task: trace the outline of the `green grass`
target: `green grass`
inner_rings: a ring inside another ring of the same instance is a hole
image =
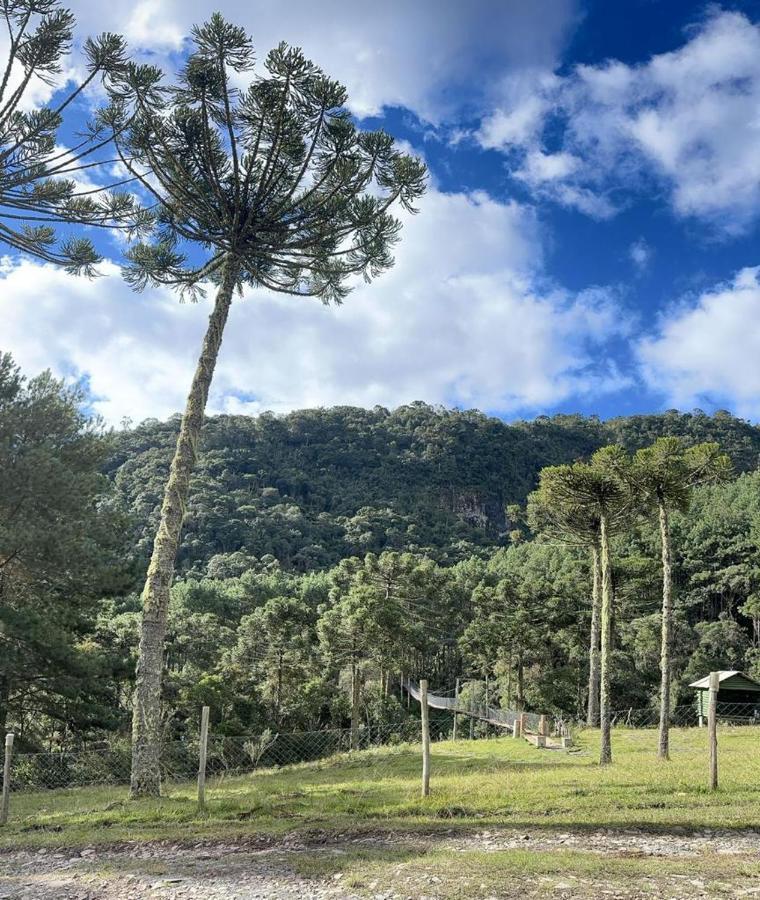
[[[432,751],[431,797],[420,798],[420,748],[406,745],[217,781],[208,782],[206,813],[198,814],[194,785],[173,785],[161,801],[128,801],[126,788],[105,787],[13,795],[9,825],[0,830],[0,846],[75,846],[153,839],[183,840],[276,837],[288,833],[386,831],[418,833],[482,827],[585,829],[639,826],[653,830],[760,827],[760,728],[733,728],[720,734],[721,788],[716,792],[706,791],[707,739],[706,730],[674,730],[672,761],[664,763],[655,760],[656,732],[615,730],[613,740],[615,762],[604,769],[596,765],[598,734],[584,731],[575,752],[541,751],[520,740],[505,737],[489,740],[434,743]]]
[[[371,896],[380,887],[391,884],[403,885],[405,895],[416,889],[426,895],[432,890],[436,897],[448,900],[474,900],[480,898],[537,896],[543,894],[549,896],[600,897],[600,889],[615,897],[633,889],[636,896],[735,896],[736,884],[746,886],[760,877],[760,861],[753,857],[704,854],[697,858],[667,859],[660,857],[626,858],[564,850],[540,851],[520,850],[451,852],[447,850],[427,850],[416,848],[410,851],[378,850],[350,852],[342,856],[306,855],[296,861],[296,870],[307,877],[330,878],[340,875],[342,885]]]

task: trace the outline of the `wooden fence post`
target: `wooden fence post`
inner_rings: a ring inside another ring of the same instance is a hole
[[[14,737],[14,733],[7,733],[5,740],[5,752],[3,772],[2,798],[0,802],[0,826],[4,825],[8,822],[11,783],[11,768]]]
[[[540,749],[546,747],[547,742],[546,738],[547,728],[547,717],[542,713],[539,718],[536,740],[536,746]]]
[[[718,755],[717,732],[717,700],[719,688],[719,672],[711,672],[709,677],[708,720],[709,764],[709,784],[710,790],[716,790],[718,786]]]
[[[516,717],[513,723],[513,737],[517,738],[521,737],[521,721],[520,717]]]
[[[205,809],[205,789],[208,736],[209,714],[209,706],[203,706],[202,709],[200,733],[199,754],[198,785],[198,803],[200,811]]]
[[[455,687],[455,708],[453,722],[453,740],[456,741],[458,736],[458,717],[457,713],[459,693],[460,683],[460,679],[457,677]]]
[[[426,798],[429,794],[430,772],[430,742],[429,719],[429,710],[427,701],[428,683],[426,679],[421,679],[420,685],[421,722],[422,738],[422,796]]]

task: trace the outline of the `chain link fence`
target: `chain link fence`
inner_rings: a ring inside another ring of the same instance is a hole
[[[717,718],[721,725],[760,725],[760,704],[717,703]],[[659,726],[660,716],[659,708],[649,707],[613,711],[611,718],[613,727],[646,728],[654,728]],[[673,707],[670,712],[670,724],[674,727],[699,727],[705,725],[707,717],[701,717],[695,704]]]
[[[570,818],[586,803],[592,816],[595,792],[634,788],[644,821],[652,810],[681,803],[680,798],[705,793],[709,741],[708,728],[700,728],[695,706],[674,707],[671,714],[670,765],[660,765],[656,759],[659,710],[650,708],[616,711],[613,716],[613,766],[597,768],[597,731],[561,718],[525,715],[526,732],[521,735],[510,710],[504,723],[491,707],[477,710],[476,716],[461,713],[431,697],[432,795],[443,799],[437,809],[419,806],[422,760],[420,719],[414,716],[389,724],[300,732],[276,732],[230,736],[212,732],[208,736],[205,773],[208,804],[220,807],[238,796],[258,795],[259,809],[281,808],[285,817],[295,801],[307,816],[317,810],[324,797],[342,796],[347,810],[361,808],[367,797],[378,797],[378,810],[386,808],[379,798],[388,795],[397,804],[403,796],[411,811],[437,816],[479,816],[490,806],[504,816],[516,797],[528,797],[538,810],[546,807],[543,790],[557,777],[565,806],[552,806],[554,816]],[[35,816],[49,816],[50,811],[117,807],[127,800],[131,761],[130,745],[126,742],[78,751],[12,754],[9,786],[17,804],[11,804],[11,819],[17,814],[26,830],[37,828]],[[755,705],[718,704],[721,788],[735,789],[743,802],[760,804],[760,754],[754,750],[755,728],[760,722]],[[161,760],[165,795],[193,804],[201,750],[198,737],[164,745]],[[563,737],[575,731],[576,740],[538,743],[529,726]],[[304,792],[302,800],[293,801],[295,785]],[[523,738],[546,750],[535,752]]]

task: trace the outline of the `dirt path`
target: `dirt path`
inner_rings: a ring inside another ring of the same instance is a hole
[[[760,877],[744,875],[739,864],[730,878],[717,881],[712,877],[716,858],[760,863],[760,833],[713,833],[652,835],[636,831],[548,832],[524,833],[498,830],[465,835],[327,837],[309,842],[287,841],[270,846],[242,843],[157,844],[74,850],[13,851],[0,854],[0,900],[202,900],[293,900],[359,900],[435,900],[442,897],[528,898],[533,897],[580,898],[694,898],[731,897],[760,898]],[[584,866],[564,874],[547,876],[525,873],[510,876],[497,885],[476,884],[453,892],[436,873],[434,860],[419,869],[407,861],[422,858],[431,851],[445,851],[448,859],[460,858],[465,869],[469,855],[514,849],[533,851],[570,851],[587,855],[597,863],[584,878]],[[599,873],[599,858],[651,860],[647,875],[608,879]],[[378,879],[376,867],[356,884],[356,855],[359,851],[387,859],[387,867]],[[658,873],[658,861],[690,861],[685,874]],[[340,860],[353,860],[353,881],[348,886]]]

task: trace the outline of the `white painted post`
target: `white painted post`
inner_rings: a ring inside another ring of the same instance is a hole
[[[453,740],[456,741],[458,736],[458,717],[456,709],[458,708],[458,703],[460,684],[460,679],[457,677],[455,687],[455,708],[453,722]]]
[[[200,732],[199,757],[198,782],[198,803],[200,811],[205,809],[205,787],[208,737],[209,713],[209,706],[203,706],[202,710]]]
[[[429,794],[430,774],[430,742],[429,719],[429,712],[427,700],[428,687],[428,683],[426,679],[421,679],[420,685],[421,722],[422,738],[422,796],[426,798]]]
[[[5,741],[5,752],[3,772],[2,798],[0,802],[0,826],[5,825],[8,821],[10,797],[11,785],[11,766],[14,737],[14,733],[7,733]]]
[[[709,784],[710,790],[716,790],[718,786],[718,755],[717,732],[717,700],[719,688],[719,672],[711,672],[709,678],[708,734],[709,750]]]
[[[519,717],[516,717],[513,723],[513,737],[517,738],[521,737],[521,721]]]

